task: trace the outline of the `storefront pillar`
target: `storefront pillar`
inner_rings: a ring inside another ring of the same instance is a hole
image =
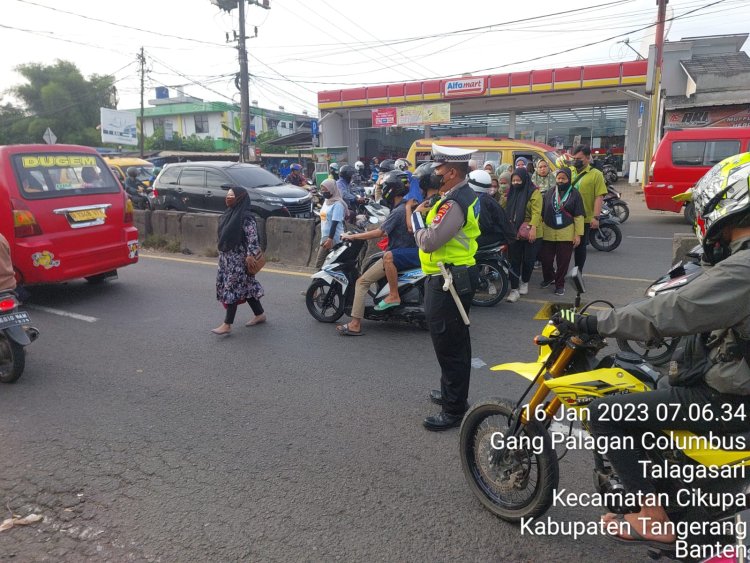
[[[516,111],[509,111],[509,131],[508,136],[511,138],[515,138],[516,134]]]

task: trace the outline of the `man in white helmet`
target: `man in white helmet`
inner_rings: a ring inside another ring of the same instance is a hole
[[[515,239],[515,233],[508,219],[505,211],[490,193],[492,178],[486,170],[476,170],[468,174],[468,183],[477,195],[480,203],[479,225],[481,233],[477,240],[478,247],[482,247],[507,243]]]

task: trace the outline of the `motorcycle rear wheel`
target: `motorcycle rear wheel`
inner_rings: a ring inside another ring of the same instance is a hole
[[[344,300],[341,290],[341,286],[337,283],[332,285],[321,279],[315,279],[308,288],[306,295],[306,304],[309,312],[315,319],[321,322],[332,323],[337,321],[344,314]]]
[[[24,347],[9,338],[4,334],[0,334],[0,382],[5,383],[14,383],[19,379],[23,372],[25,365],[25,352]]]
[[[463,471],[472,492],[489,511],[506,521],[519,522],[524,518],[535,518],[545,513],[552,504],[554,491],[558,485],[559,477],[558,458],[552,445],[549,433],[540,422],[530,421],[525,424],[520,435],[534,442],[542,442],[541,452],[510,448],[496,449],[493,445],[493,437],[497,431],[506,435],[513,408],[509,400],[496,398],[475,405],[465,414],[460,431],[460,454]]]
[[[472,305],[483,307],[488,307],[493,306],[498,303],[504,298],[508,291],[509,283],[509,279],[507,274],[501,266],[495,261],[482,261],[477,264],[479,275],[480,284],[472,299]]]
[[[623,351],[635,353],[649,363],[659,366],[666,364],[671,358],[680,341],[680,337],[667,338],[651,341],[632,341],[625,339],[617,339],[618,347]]]
[[[589,233],[589,241],[594,248],[600,251],[610,252],[616,249],[620,244],[622,240],[622,232],[616,224],[607,224],[603,225],[600,225],[598,229],[591,229]]]

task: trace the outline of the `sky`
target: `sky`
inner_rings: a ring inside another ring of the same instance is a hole
[[[258,36],[247,40],[251,78],[249,97],[263,107],[317,115],[317,91],[354,87],[361,84],[388,83],[476,74],[483,74],[635,60],[637,54],[621,42],[625,40],[646,57],[656,15],[656,0],[529,0],[523,3],[506,0],[471,0],[464,2],[380,0],[376,3],[360,0],[270,0],[270,10],[253,5],[246,8],[247,34]],[[154,87],[165,86],[208,101],[240,102],[233,78],[238,69],[236,43],[226,41],[238,28],[238,11],[224,12],[207,0],[130,0],[123,2],[88,0],[2,0],[3,12],[0,22],[0,94],[4,102],[13,100],[6,90],[24,80],[13,69],[23,63],[53,63],[57,58],[74,62],[84,74],[114,74],[118,89],[120,110],[139,106],[138,50],[143,46],[147,63],[145,100],[154,99]],[[669,0],[672,20],[667,40],[704,35],[750,32],[750,0]],[[750,40],[743,49],[750,51]]]

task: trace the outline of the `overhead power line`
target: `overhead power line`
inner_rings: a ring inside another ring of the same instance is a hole
[[[97,18],[83,14],[73,12],[27,0],[15,0],[18,2],[69,15],[96,22],[146,33],[152,36],[154,35],[154,30],[148,30],[120,23]],[[161,36],[208,45],[215,47],[229,48],[226,44],[216,43],[193,38],[170,34],[161,30],[157,33]]]

